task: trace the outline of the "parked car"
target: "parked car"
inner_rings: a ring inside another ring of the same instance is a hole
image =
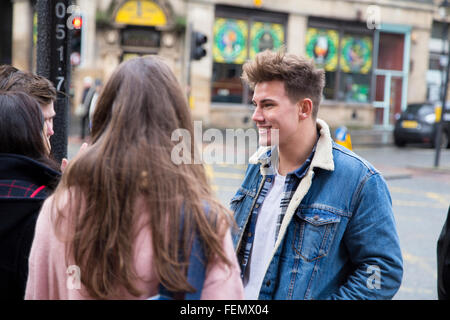
[[[436,118],[435,104],[426,102],[424,103],[410,104],[401,114],[395,125],[394,132],[393,131],[395,145],[401,147],[408,143],[425,143],[435,147],[435,141],[438,125]],[[450,147],[449,143],[450,133],[450,122],[443,122],[443,128],[441,138],[441,147],[445,148]],[[446,108],[450,110],[450,102]],[[444,118],[448,117],[448,113]]]

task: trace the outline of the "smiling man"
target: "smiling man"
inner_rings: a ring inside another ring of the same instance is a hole
[[[238,256],[247,299],[391,299],[400,286],[403,271],[401,252],[392,209],[391,198],[384,179],[373,166],[350,151],[334,143],[327,124],[317,117],[325,80],[324,71],[316,69],[312,62],[290,54],[266,51],[257,55],[254,61],[247,62],[243,67],[243,79],[254,89],[253,104],[255,108],[252,118],[258,128],[261,147],[251,158],[243,183],[231,201],[231,205],[239,230],[233,237]]]

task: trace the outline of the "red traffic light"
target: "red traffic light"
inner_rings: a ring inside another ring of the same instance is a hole
[[[81,29],[82,27],[82,17],[76,17],[72,20],[72,24],[75,29]]]

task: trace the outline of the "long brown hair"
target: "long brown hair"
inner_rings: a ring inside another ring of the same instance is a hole
[[[167,65],[156,57],[142,57],[129,60],[121,64],[108,81],[101,93],[93,116],[92,135],[92,146],[68,165],[55,195],[55,203],[68,192],[70,208],[59,209],[54,226],[61,237],[65,209],[71,213],[69,220],[72,227],[66,248],[66,254],[72,256],[76,265],[80,266],[82,283],[93,298],[108,298],[116,295],[119,287],[123,287],[136,297],[143,293],[136,289],[134,282],[137,278],[133,261],[133,245],[136,235],[133,230],[141,213],[136,210],[136,201],[143,198],[152,238],[153,258],[155,271],[159,279],[169,290],[182,292],[193,291],[186,278],[186,271],[194,230],[202,241],[208,263],[216,258],[227,265],[231,265],[223,251],[223,235],[232,222],[229,212],[214,198],[202,164],[174,164],[171,160],[171,151],[177,143],[171,140],[171,135],[174,130],[181,128],[187,129],[193,138],[193,125],[185,97],[175,77]],[[183,211],[183,231],[179,231]],[[179,252],[183,252],[184,259],[180,259]],[[205,215],[205,204],[210,208]]]

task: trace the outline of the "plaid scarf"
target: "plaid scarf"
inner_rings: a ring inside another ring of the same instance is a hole
[[[0,180],[0,198],[20,198],[18,199],[27,198],[40,198],[45,199],[47,196],[47,191],[45,186],[39,186],[26,181],[18,180]]]

